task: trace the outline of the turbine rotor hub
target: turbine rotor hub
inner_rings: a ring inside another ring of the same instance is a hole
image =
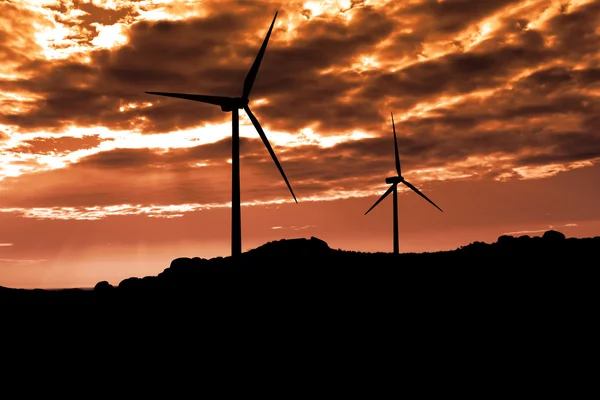
[[[403,178],[399,176],[394,176],[396,177],[386,177],[385,182],[389,184],[395,184],[400,183],[403,179]]]
[[[246,106],[247,106],[249,102],[249,98],[238,97],[236,98],[229,98],[229,100],[227,104],[221,105],[221,108],[223,112],[230,112],[234,110],[235,109],[242,109]]]

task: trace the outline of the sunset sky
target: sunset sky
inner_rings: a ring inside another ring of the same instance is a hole
[[[244,111],[240,110],[242,234],[244,252],[272,240],[316,236],[336,249],[376,252],[392,252],[392,196],[364,215],[387,188],[385,177],[395,175],[391,112],[394,116],[404,177],[442,208],[443,213],[403,186],[399,187],[400,252],[446,251],[476,241],[493,242],[502,234],[535,236],[554,228],[569,237],[592,237],[600,234],[600,0],[467,0],[321,1],[203,0],[197,1],[121,0],[1,0],[0,9],[0,286],[31,288],[90,287],[104,279],[115,285],[129,276],[157,275],[175,258],[229,256],[231,224],[231,115],[212,105],[145,94],[150,91],[240,96],[245,77],[277,10],[278,16],[250,98],[250,106],[266,132],[298,199],[297,205]]]

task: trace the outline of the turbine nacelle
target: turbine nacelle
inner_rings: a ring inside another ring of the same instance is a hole
[[[404,179],[404,178],[400,176],[396,176],[394,177],[386,177],[385,182],[389,184],[396,184],[401,183]]]
[[[221,105],[221,110],[224,112],[230,112],[234,110],[235,109],[244,109],[249,103],[249,99],[240,97],[238,98],[229,98],[222,104]]]

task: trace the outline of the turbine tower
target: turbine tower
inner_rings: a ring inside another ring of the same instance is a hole
[[[241,97],[230,97],[207,95],[157,92],[144,92],[148,94],[178,98],[221,106],[222,112],[232,112],[232,183],[231,224],[231,254],[233,258],[237,258],[242,254],[241,237],[241,219],[240,186],[239,133],[239,109],[244,109],[258,133],[290,191],[296,203],[298,202],[289,182],[260,124],[249,107],[249,96],[268,43],[278,12],[276,12],[272,22],[260,49],[245,79]]]
[[[392,112],[391,114],[394,138],[395,163],[396,170],[398,175],[393,177],[386,177],[385,182],[392,185],[387,190],[364,215],[366,215],[385,198],[391,193],[393,193],[393,234],[394,242],[393,244],[394,254],[399,254],[398,218],[398,200],[397,187],[400,182],[407,186],[434,206],[441,211],[444,211],[422,193],[414,186],[402,177],[401,172],[395,127],[393,116]]]

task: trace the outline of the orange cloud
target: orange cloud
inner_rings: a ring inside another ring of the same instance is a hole
[[[205,207],[224,207],[229,202],[229,117],[217,108],[176,99],[150,97],[145,90],[237,95],[274,10],[280,13],[254,89],[254,108],[292,183],[305,202],[371,196],[381,191],[380,176],[393,169],[390,112],[397,118],[400,152],[407,177],[426,184],[451,180],[487,180],[542,179],[569,170],[593,166],[600,158],[600,70],[597,65],[600,58],[599,1],[571,1],[567,6],[540,0],[409,1],[294,1],[290,2],[190,1],[122,1],[98,2],[3,2],[0,9],[4,30],[0,46],[0,210],[35,218],[97,219],[112,215],[178,216]],[[241,112],[242,160],[247,204],[272,204],[288,199],[276,171],[245,115]]]

